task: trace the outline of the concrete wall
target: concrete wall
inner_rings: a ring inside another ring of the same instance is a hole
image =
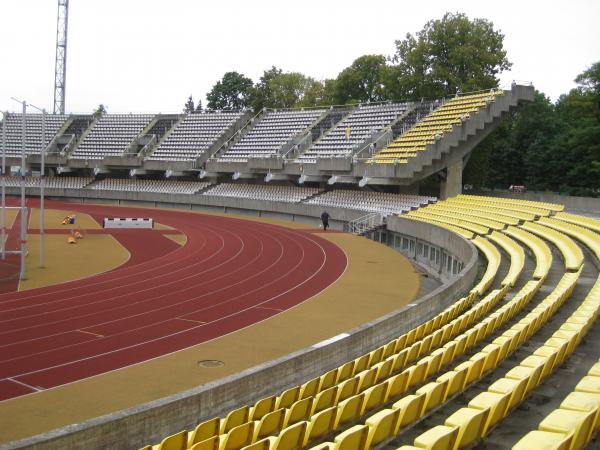
[[[323,342],[226,378],[169,397],[104,416],[0,447],[4,449],[28,448],[35,449],[86,449],[90,448],[137,449],[143,444],[159,442],[161,438],[183,429],[191,429],[201,421],[214,416],[222,416],[232,409],[241,405],[250,404],[263,397],[274,394],[312,378],[386,343],[435,315],[469,290],[477,274],[477,252],[470,242],[442,228],[398,218],[391,218],[388,222],[389,229],[432,243],[461,258],[464,264],[462,275],[441,286],[413,303],[378,319]],[[277,212],[274,205],[270,205],[270,210],[261,214],[280,214],[283,218],[298,211],[291,205],[279,204],[281,211]],[[303,210],[302,220],[315,220],[321,212],[321,208]],[[109,200],[76,196],[69,199],[80,202]],[[206,205],[190,204],[191,209],[219,207],[208,200]],[[233,210],[248,210],[250,201],[243,201],[245,208],[237,208],[233,206],[219,206]],[[342,217],[349,212],[330,209],[332,216]]]

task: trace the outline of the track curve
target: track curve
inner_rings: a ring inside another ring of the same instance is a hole
[[[0,295],[0,400],[6,399],[71,382],[164,355],[224,335],[268,318],[300,303],[321,291],[337,279],[344,271],[347,261],[344,252],[333,243],[305,230],[295,230],[272,224],[234,218],[172,211],[48,202],[47,207],[87,213],[99,219],[104,216],[151,217],[156,221],[174,228],[187,236],[187,243],[154,259],[135,257],[136,262],[103,274],[46,288]],[[144,255],[144,248],[154,243],[152,230],[119,230],[114,236],[126,241],[129,250]]]

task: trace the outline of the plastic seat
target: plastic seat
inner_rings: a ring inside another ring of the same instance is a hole
[[[300,388],[300,399],[302,399],[310,397],[314,397],[319,392],[320,378],[313,378],[303,384]]]
[[[503,394],[510,394],[510,398],[507,411],[509,411],[521,402],[524,395],[528,380],[526,379],[517,380],[505,378],[501,378],[488,387],[488,391]]]
[[[397,409],[384,409],[366,419],[366,424],[370,428],[368,442],[369,447],[372,447],[397,434],[399,426],[401,410]]]
[[[303,446],[307,432],[309,423],[305,421],[286,427],[277,437],[269,437],[268,439],[271,445],[269,450],[294,450]]]
[[[456,449],[468,446],[478,441],[483,435],[484,426],[486,422],[489,410],[481,410],[467,407],[458,410],[446,419],[444,425],[451,427],[458,427],[459,429],[454,449]]]
[[[402,372],[399,374],[395,375],[388,379],[388,391],[386,394],[386,399],[392,399],[401,395],[405,393],[407,389],[408,380],[409,372]]]
[[[312,407],[314,400],[313,398],[308,398],[306,399],[299,400],[290,406],[286,411],[286,417],[285,421],[287,425],[296,423],[300,421],[309,420],[313,413],[313,407]]]
[[[344,381],[338,385],[338,402],[342,401],[354,395],[358,392],[359,379],[358,376],[355,376],[345,381]]]
[[[416,438],[414,442],[415,446],[424,450],[440,450],[453,449],[456,443],[458,437],[459,429],[458,427],[454,427],[442,425],[438,425],[428,430]]]
[[[528,433],[512,447],[512,450],[569,450],[572,439],[572,435],[567,435],[560,433],[541,431],[535,430]]]
[[[573,434],[573,439],[571,445],[571,449],[577,450],[585,447],[591,436],[593,423],[595,418],[596,411],[587,412],[562,409],[556,409],[546,416],[540,423],[538,429],[541,431],[547,431],[561,433],[566,435]]]
[[[256,422],[248,422],[235,427],[229,430],[226,435],[219,437],[219,450],[231,450],[238,449],[244,446],[251,444],[253,440]]]
[[[500,394],[492,392],[484,391],[477,395],[468,403],[468,407],[481,410],[489,410],[489,413],[483,429],[483,435],[486,435],[489,429],[494,426],[505,417],[511,395],[511,393]]]
[[[422,410],[420,414],[423,415],[427,412],[435,408],[444,402],[447,388],[448,380],[444,380],[440,382],[431,382],[423,386],[416,391],[416,395],[425,394],[425,399]]]
[[[214,418],[201,423],[194,428],[194,430],[188,433],[188,439],[187,446],[190,447],[194,444],[202,441],[214,436],[218,436],[220,432],[220,418]]]
[[[363,414],[384,404],[387,400],[388,382],[384,382],[377,385],[373,386],[368,389],[364,391],[366,398],[363,404]]]
[[[369,431],[369,427],[366,425],[355,425],[336,436],[334,450],[367,450]]]
[[[219,450],[221,441],[219,435],[213,436],[207,439],[194,444],[190,448],[190,450]]]
[[[310,440],[316,439],[329,433],[335,430],[335,422],[337,410],[337,407],[331,407],[316,414],[311,417],[306,434],[304,445],[305,447]]]
[[[252,409],[250,415],[250,420],[259,420],[268,413],[274,411],[277,399],[274,395],[270,397],[264,398],[257,401],[255,405]]]
[[[336,405],[338,396],[338,387],[334,385],[334,387],[324,390],[318,393],[315,398],[313,406],[313,414]]]
[[[583,392],[588,392],[594,394],[600,394],[600,377],[588,376],[584,376],[576,386],[574,391]]]
[[[250,409],[247,405],[242,407],[234,410],[229,413],[224,420],[221,421],[221,427],[220,434],[225,434],[235,427],[245,423],[249,420]]]
[[[425,400],[425,394],[419,394],[417,395],[409,395],[399,400],[393,404],[392,408],[400,410],[400,414],[399,427],[401,428],[414,422],[421,417],[420,411],[422,411]]]
[[[286,426],[286,409],[282,409],[284,408],[268,413],[260,419],[255,427],[255,430],[253,440],[256,441],[279,432]]]
[[[570,410],[588,412],[594,412],[596,413],[593,426],[593,429],[597,429],[600,424],[600,394],[594,394],[586,392],[579,392],[575,391],[568,394],[560,405],[560,408]]]
[[[364,392],[346,399],[338,404],[334,426],[336,429],[345,424],[353,421],[359,418],[363,413],[365,400],[366,396]]]
[[[151,447],[152,449],[161,450],[183,450],[187,449],[187,431],[182,431],[175,434],[169,436],[163,439],[160,444]]]

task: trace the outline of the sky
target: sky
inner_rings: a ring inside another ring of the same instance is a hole
[[[111,113],[144,112],[179,112],[190,94],[205,105],[205,96],[225,72],[235,70],[257,81],[264,71],[274,65],[286,71],[298,71],[318,79],[333,78],[358,57],[365,54],[394,55],[395,41],[420,30],[428,20],[441,18],[445,12],[463,12],[471,18],[486,18],[505,35],[504,46],[513,67],[501,75],[501,85],[508,87],[512,80],[530,82],[553,100],[575,87],[574,78],[600,58],[600,0],[544,1],[470,1],[330,0],[277,1],[273,0],[207,0],[69,0],[66,109],[70,113],[91,113],[102,102]],[[53,104],[57,0],[0,0],[0,111],[21,111],[13,97],[51,111]]]

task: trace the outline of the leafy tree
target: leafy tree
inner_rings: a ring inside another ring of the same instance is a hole
[[[105,105],[101,104],[97,107],[97,108],[93,115],[96,116],[102,115],[106,114],[107,111]]]
[[[437,98],[454,94],[458,91],[466,92],[496,87],[498,83],[497,75],[511,67],[503,47],[504,35],[494,29],[493,23],[483,19],[470,20],[464,13],[446,13],[441,20],[432,20],[425,24],[424,28],[415,35],[407,34],[404,40],[396,40],[396,53],[392,59],[397,65],[389,70],[386,75],[387,88],[389,97],[400,99]]]
[[[192,113],[194,110],[195,109],[193,100],[192,95],[190,95],[184,106],[184,110],[182,110],[186,113]]]
[[[251,103],[254,110],[256,113],[265,107],[273,107],[273,101],[270,83],[273,78],[282,74],[282,70],[274,66],[269,69],[264,71],[259,81],[255,86],[252,95],[252,99]]]
[[[386,58],[382,55],[365,55],[358,58],[347,68],[342,71],[338,76],[335,83],[334,92],[334,101],[338,104],[343,104],[355,102],[375,102],[385,100],[384,87],[383,83],[386,64]]]
[[[307,92],[312,89],[313,94],[315,89],[315,80],[300,73],[296,72],[282,73],[273,77],[269,82],[269,87],[271,99],[269,107],[280,108],[291,108],[304,100]]]
[[[225,73],[221,81],[218,81],[207,95],[207,108],[213,110],[240,110],[250,105],[250,101],[253,90],[253,84],[252,80],[237,72],[234,71]]]

